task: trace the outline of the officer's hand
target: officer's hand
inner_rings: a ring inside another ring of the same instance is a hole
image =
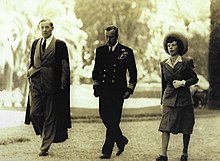
[[[185,85],[185,80],[180,80],[182,81],[178,80],[174,80],[173,83],[174,88],[177,88],[175,89],[182,87],[186,86]]]
[[[93,93],[95,97],[99,97],[99,86],[97,85],[93,85],[93,87],[94,93]]]
[[[124,99],[128,99],[130,96],[130,92],[128,91],[126,92],[125,92],[123,97]]]

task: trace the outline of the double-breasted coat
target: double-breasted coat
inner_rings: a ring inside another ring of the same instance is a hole
[[[137,82],[137,71],[134,56],[132,49],[129,48],[119,43],[118,43],[115,49],[110,54],[109,51],[109,46],[107,45],[102,46],[98,48],[97,47],[96,54],[95,63],[92,78],[93,76],[93,80],[97,82],[99,87],[99,91],[123,93],[126,92],[128,86],[132,94]],[[127,82],[127,77],[126,73],[128,69],[129,75],[129,79]]]

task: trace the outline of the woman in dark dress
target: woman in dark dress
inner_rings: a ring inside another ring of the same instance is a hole
[[[170,133],[174,134],[183,133],[183,149],[180,161],[187,161],[188,155],[188,147],[190,139],[190,136],[192,133],[195,120],[194,117],[193,101],[191,93],[189,87],[197,83],[198,81],[197,75],[194,70],[193,58],[182,57],[187,52],[188,48],[188,42],[187,38],[180,33],[176,32],[171,32],[165,36],[163,43],[164,49],[170,56],[169,58],[165,60],[160,63],[161,67],[162,87],[162,95],[161,99],[162,109],[162,118],[160,124],[159,129],[162,133],[162,153],[155,161],[168,161],[167,152],[170,137]]]

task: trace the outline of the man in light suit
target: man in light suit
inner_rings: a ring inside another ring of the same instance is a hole
[[[48,19],[42,19],[39,23],[39,27],[42,34],[42,38],[35,40],[32,45],[30,59],[30,64],[28,72],[28,77],[30,86],[30,90],[29,94],[27,107],[26,112],[25,124],[29,124],[32,122],[36,135],[41,135],[42,140],[42,144],[40,148],[39,156],[47,156],[49,148],[53,142],[61,142],[65,141],[68,137],[67,129],[71,127],[70,114],[70,74],[68,52],[65,42],[57,39],[51,34],[54,28],[53,23]]]
[[[93,89],[94,87],[94,95],[99,98],[99,110],[100,116],[106,128],[106,137],[105,142],[102,148],[102,155],[99,157],[102,159],[110,159],[114,145],[115,142],[119,150],[116,154],[118,157],[124,150],[125,146],[128,142],[128,139],[123,135],[119,125],[120,123],[124,99],[127,99],[133,92],[137,82],[137,72],[133,50],[123,45],[118,42],[118,27],[111,25],[105,29],[106,44],[96,49],[96,54],[95,63],[92,75],[94,82]],[[128,69],[129,75],[129,80],[127,83],[126,75]]]

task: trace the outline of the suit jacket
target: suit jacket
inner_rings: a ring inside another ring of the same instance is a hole
[[[160,63],[161,67],[162,81],[162,99],[161,101],[164,106],[185,106],[192,105],[193,101],[189,87],[194,84],[198,82],[197,74],[195,73],[194,68],[193,59],[189,58],[186,58],[182,57],[183,62],[178,62],[174,67],[174,68],[171,67],[166,63],[167,59],[163,61]],[[173,81],[174,80],[185,80],[186,82],[184,87],[182,87],[175,89],[172,83]]]
[[[54,107],[56,110],[56,114],[57,114],[56,118],[58,119],[57,123],[57,127],[56,136],[54,142],[58,142],[62,141],[66,139],[64,134],[66,131],[66,129],[71,127],[70,110],[70,83],[69,60],[67,47],[64,41],[63,41],[56,39],[55,42],[55,46],[53,47],[49,45],[41,59],[41,66],[39,71],[41,75],[43,84],[42,83],[44,90],[45,88],[46,93],[53,94],[55,103],[54,102]],[[37,44],[40,39],[38,39],[33,42],[31,50],[30,63],[29,69],[33,68],[34,66],[34,56]],[[30,108],[29,98],[28,101],[26,111],[25,124],[30,124],[31,119],[30,118]],[[53,75],[49,75],[52,70]],[[52,53],[51,50],[56,50]],[[51,55],[48,53],[51,53],[55,55]],[[31,75],[28,77],[31,78]]]
[[[118,43],[114,50],[110,54],[109,51],[109,46],[107,45],[102,46],[97,48],[96,51],[96,55],[94,68],[92,73],[92,77],[95,82],[97,82],[98,85],[101,92],[115,92],[122,93],[126,91],[128,86],[131,91],[132,94],[133,92],[137,82],[137,72],[135,60],[133,52],[133,50],[119,43]],[[129,73],[129,79],[127,83],[126,75],[127,69]],[[129,81],[129,86],[128,84]]]

